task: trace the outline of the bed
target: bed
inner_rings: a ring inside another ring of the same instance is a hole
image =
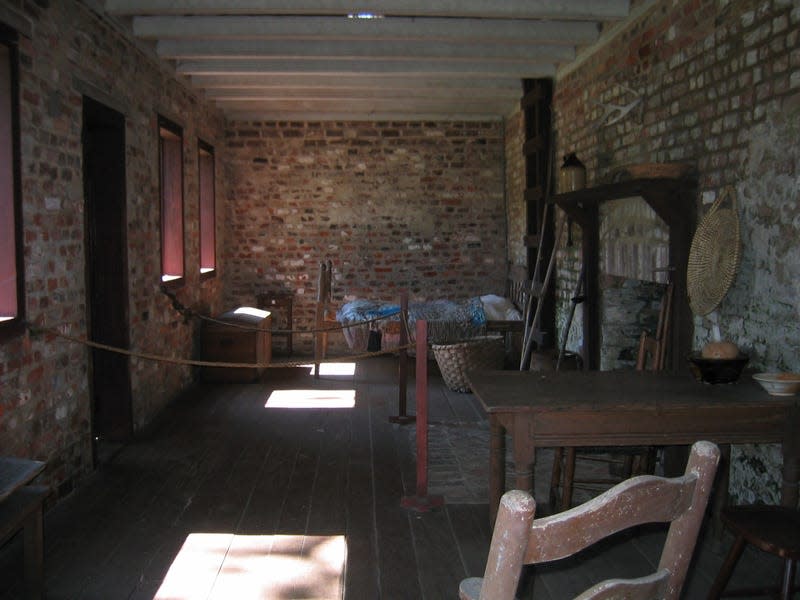
[[[409,303],[407,330],[410,341],[414,341],[415,323],[419,318],[428,321],[428,342],[432,344],[445,344],[494,333],[503,335],[513,332],[522,331],[524,327],[522,319],[529,287],[523,267],[510,267],[505,296],[490,294],[458,300],[442,299]],[[331,261],[320,264],[320,271],[316,318],[319,339],[315,353],[318,357],[324,357],[326,353],[328,332],[341,328],[344,337],[351,351],[359,353],[377,349],[374,344],[378,336],[374,333],[370,345],[370,331],[380,332],[380,350],[390,350],[400,345],[401,327],[399,302],[389,302],[358,298],[348,301],[335,311],[330,301],[332,266]]]
[[[408,308],[408,333],[410,341],[414,342],[415,322],[422,319],[428,322],[428,342],[432,344],[445,344],[480,336],[492,331],[492,323],[512,321],[521,323],[522,314],[509,299],[494,294],[460,300],[448,300],[444,299],[422,302],[410,302]],[[336,312],[336,320],[342,326],[344,336],[351,350],[361,353],[371,348],[369,343],[370,331],[380,331],[382,351],[399,346],[401,325],[399,304],[362,299],[357,299],[346,303]]]

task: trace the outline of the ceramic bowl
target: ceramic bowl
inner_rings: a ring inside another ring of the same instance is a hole
[[[757,373],[752,376],[770,395],[779,396],[791,396],[800,391],[800,374],[796,373]]]
[[[689,357],[690,369],[698,381],[711,384],[721,384],[732,383],[738,380],[749,359],[748,355],[740,354],[736,358],[728,359],[703,358],[699,352],[694,352]]]

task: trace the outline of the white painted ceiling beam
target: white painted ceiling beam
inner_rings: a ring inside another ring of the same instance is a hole
[[[486,78],[470,77],[466,78],[416,77],[397,77],[377,75],[371,76],[367,75],[317,74],[310,75],[294,73],[272,74],[255,74],[234,75],[195,75],[190,79],[195,87],[203,89],[231,89],[238,90],[303,88],[325,90],[349,89],[363,91],[389,89],[432,90],[446,92],[451,89],[486,90],[494,90],[498,93],[516,94],[519,98],[522,94],[522,86],[519,78]]]
[[[512,77],[526,78],[553,77],[555,73],[555,66],[550,63],[491,61],[454,61],[432,60],[357,61],[339,60],[227,60],[179,61],[176,65],[177,72],[186,75],[242,75],[258,73],[269,74],[303,73],[308,74],[376,75],[413,76],[421,75],[445,77],[464,77],[468,76],[505,78]]]
[[[272,111],[262,110],[250,111],[246,110],[225,112],[230,121],[258,122],[295,121],[314,121],[339,123],[369,121],[400,122],[441,121],[500,121],[504,116],[512,114],[511,111],[502,114],[490,113],[475,113],[469,114],[457,112],[457,107],[450,107],[450,109],[442,112],[416,113],[407,111],[360,113],[341,111],[336,111],[334,107],[324,111],[315,112],[299,111]]]
[[[389,100],[377,100],[353,98],[338,102],[332,102],[324,100],[247,101],[215,101],[225,112],[272,111],[322,112],[338,107],[347,109],[340,112],[369,113],[381,112],[386,113],[414,112],[431,113],[445,113],[451,110],[464,114],[501,114],[510,110],[514,103],[507,100],[497,101],[479,101],[462,98],[459,102],[422,100],[414,102],[412,112],[410,103],[401,99]]]
[[[341,40],[391,40],[466,41],[490,43],[532,43],[591,44],[598,39],[599,34],[597,22],[456,18],[416,18],[398,17],[382,19],[351,19],[340,17],[246,16],[168,16],[164,17],[137,17],[133,19],[133,31],[136,36],[145,39],[202,39],[213,40],[246,39]]]
[[[313,42],[290,40],[277,41],[259,40],[232,40],[214,41],[192,40],[184,41],[164,40],[157,42],[156,51],[161,58],[183,60],[206,59],[284,59],[357,60],[432,59],[483,61],[518,61],[563,63],[574,59],[575,51],[573,47],[558,45],[485,44],[469,43],[378,41],[317,41]]]
[[[188,77],[192,86],[221,108],[228,118],[377,120],[409,118],[446,120],[503,118],[519,108],[523,78],[554,78],[556,70],[572,63],[580,49],[594,46],[607,26],[629,17],[631,0],[342,0],[87,0],[104,6],[109,18],[136,39],[151,42],[155,55],[173,65],[177,73]],[[385,18],[347,18],[363,11]]]
[[[478,100],[492,100],[501,99],[508,101],[520,100],[520,90],[500,90],[481,88],[471,88],[466,85],[461,88],[422,88],[396,87],[362,89],[346,88],[282,87],[248,89],[225,89],[210,87],[205,87],[205,95],[209,100],[230,101],[238,100],[247,101],[286,100],[344,100],[352,98],[371,99],[444,99],[452,102],[467,97]]]
[[[107,13],[119,15],[241,15],[345,15],[362,12],[384,15],[442,17],[605,20],[623,19],[629,14],[630,0],[379,0],[356,2],[344,0],[106,0],[105,6]]]

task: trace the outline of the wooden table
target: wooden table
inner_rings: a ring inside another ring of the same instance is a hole
[[[775,397],[769,395],[747,375],[733,385],[709,385],[699,383],[689,376],[632,371],[586,371],[549,373],[509,371],[478,371],[468,375],[472,390],[488,413],[491,428],[489,500],[492,523],[505,485],[504,434],[508,433],[512,439],[516,489],[533,490],[533,468],[536,447],[669,445],[687,445],[702,439],[720,444],[761,443],[781,443],[783,453],[782,503],[791,507],[797,505],[800,444],[797,438],[800,410],[797,397]]]

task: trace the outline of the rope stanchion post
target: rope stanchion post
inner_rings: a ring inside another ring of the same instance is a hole
[[[427,399],[428,383],[427,360],[427,322],[421,319],[416,321],[416,411],[417,415],[416,426],[417,463],[416,476],[416,495],[401,497],[401,506],[420,512],[425,512],[444,505],[444,500],[442,496],[428,495],[428,420]]]
[[[408,369],[408,355],[407,348],[409,343],[408,334],[408,296],[407,292],[402,292],[400,299],[401,308],[400,313],[400,332],[398,360],[398,415],[389,417],[389,422],[400,424],[408,424],[415,421],[417,417],[407,415],[407,391]]]

